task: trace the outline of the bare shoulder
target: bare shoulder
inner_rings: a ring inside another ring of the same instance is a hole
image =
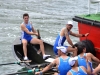
[[[55,65],[56,64],[57,66],[58,62],[58,59],[57,58],[55,59],[49,64],[51,67]]]
[[[87,53],[86,52],[87,56],[92,56],[94,54],[90,53]]]
[[[59,61],[59,57],[55,59],[55,62],[58,62]]]
[[[54,62],[56,65],[59,65],[59,57],[55,59]]]
[[[20,25],[20,26],[22,30],[25,29],[25,25],[23,24]]]
[[[60,34],[62,36],[66,35],[65,34],[65,27],[61,29]]]
[[[65,31],[66,28],[64,26],[61,30],[61,31]]]
[[[70,71],[65,75],[72,75]]]
[[[25,26],[23,23],[20,25],[21,27]]]
[[[69,32],[68,31],[65,26],[64,29],[63,27],[61,31],[65,34]]]

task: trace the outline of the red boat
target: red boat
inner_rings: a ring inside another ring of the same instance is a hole
[[[89,36],[85,37],[80,37],[80,41],[84,40],[88,40],[92,41],[92,42],[94,46],[95,51],[93,51],[97,54],[94,54],[96,57],[100,59],[100,14],[89,14],[91,15],[86,15],[76,16],[72,19],[77,22],[78,22],[78,25],[79,33],[83,34],[88,33],[89,33]],[[92,46],[89,47],[94,48]]]

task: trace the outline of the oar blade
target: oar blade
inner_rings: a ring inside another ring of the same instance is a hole
[[[16,64],[14,63],[3,63],[5,64],[0,64],[0,66],[5,65]]]
[[[12,75],[21,74],[28,73],[28,71],[24,71],[23,72],[19,72],[8,74],[5,75]]]

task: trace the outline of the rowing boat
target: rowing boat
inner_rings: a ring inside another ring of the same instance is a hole
[[[43,61],[42,54],[37,54],[37,52],[40,48],[41,47],[37,44],[35,45],[28,43],[27,48],[27,52],[29,60],[32,60],[32,62],[28,63],[22,63],[19,65],[23,66],[27,67],[25,68],[32,69],[34,67],[36,67],[41,64],[43,67],[44,67],[50,63],[48,61],[47,63],[44,59]],[[19,37],[15,39],[13,43],[12,48],[13,54],[16,60],[18,61],[22,61],[24,56],[23,52],[23,48],[21,42],[20,37]],[[52,58],[54,58],[54,53],[52,49],[53,49],[53,45],[49,44],[45,42],[43,42],[44,44],[44,46],[46,54],[48,54],[52,55]],[[49,72],[53,71],[53,69],[51,70],[49,70]],[[49,58],[48,57],[48,59],[49,59]]]

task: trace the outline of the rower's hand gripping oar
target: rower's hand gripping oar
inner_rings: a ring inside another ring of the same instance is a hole
[[[18,62],[8,63],[0,64],[0,66],[5,65],[16,64],[24,63],[28,63],[32,61],[30,60],[26,61],[22,61]]]

